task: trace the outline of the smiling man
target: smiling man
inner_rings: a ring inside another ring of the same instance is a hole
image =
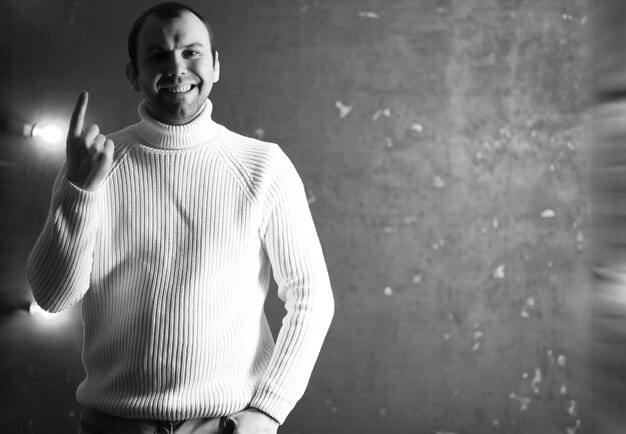
[[[219,61],[209,24],[196,12],[181,3],[162,3],[141,14],[130,32],[126,73],[132,88],[145,97],[139,108],[140,122],[105,137],[95,124],[82,128],[89,95],[81,93],[72,116],[67,142],[67,161],[56,179],[47,222],[28,260],[27,273],[36,301],[45,309],[57,312],[83,300],[84,345],[83,356],[86,377],[77,390],[77,400],[82,404],[81,433],[275,433],[303,394],[332,317],[334,306],[327,270],[301,181],[293,165],[277,145],[243,137],[212,121],[209,97],[213,84],[219,80]],[[272,271],[278,286],[278,296],[285,302],[286,314],[275,343],[263,310]]]
[[[134,90],[143,93],[149,113],[155,118],[167,124],[177,125],[188,123],[200,112],[214,84],[219,78],[219,63],[217,50],[213,49],[214,43],[212,33],[204,18],[190,10],[182,11],[180,16],[173,16],[161,7],[137,20],[129,38],[129,54],[131,61],[126,64],[126,75]]]

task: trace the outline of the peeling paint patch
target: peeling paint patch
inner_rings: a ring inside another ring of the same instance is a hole
[[[496,279],[503,279],[505,276],[505,266],[503,265],[499,265],[493,272],[493,278]]]
[[[416,284],[417,284],[421,283],[422,279],[422,275],[421,274],[417,274],[413,277],[412,282]]]
[[[433,180],[432,185],[436,188],[443,188],[445,185],[445,183],[443,179],[439,176],[435,176]]]
[[[556,215],[555,211],[551,209],[547,209],[541,212],[541,217],[544,218],[554,218]]]
[[[565,367],[567,362],[567,359],[565,355],[562,354],[558,356],[557,360],[557,364],[561,367]]]
[[[376,111],[372,117],[372,121],[376,121],[377,120],[382,116],[388,117],[388,119],[391,115],[391,112],[389,108],[384,108],[386,109],[380,109]]]
[[[440,239],[432,244],[431,246],[433,250],[438,250],[442,247],[445,246],[445,241],[444,239]]]
[[[576,416],[578,412],[577,407],[577,402],[574,400],[570,400],[568,404],[568,406],[567,411],[570,416],[574,417]]]
[[[479,350],[484,337],[484,332],[478,329],[480,325],[476,324],[474,325],[475,329],[472,336],[472,342],[471,351],[474,352]]]
[[[379,18],[379,14],[374,12],[365,11],[361,11],[358,13],[359,17],[364,18],[373,19],[377,19]]]
[[[576,425],[572,427],[566,427],[566,430],[567,434],[576,434],[576,431],[581,428],[581,423],[580,419],[577,419],[576,421]]]
[[[418,220],[417,216],[416,216],[410,215],[412,216],[405,216],[403,220],[405,225],[409,225],[413,224],[418,221]]]
[[[536,367],[535,374],[532,381],[531,382],[531,388],[535,394],[539,394],[540,392],[539,384],[542,380],[542,376],[541,371],[538,367],[537,369]]]
[[[510,398],[519,402],[520,404],[520,411],[524,411],[527,410],[530,404],[531,400],[530,398],[521,396],[513,392],[511,392],[509,396]]]
[[[418,133],[422,133],[424,130],[424,129],[422,125],[418,123],[414,123],[410,128],[411,131]]]
[[[335,406],[333,404],[331,400],[327,398],[325,401],[325,405],[330,408],[331,413],[336,413],[338,412],[338,408]]]
[[[349,115],[352,110],[353,110],[353,106],[350,106],[345,104],[338,100],[338,101],[335,102],[335,106],[339,111],[339,117],[342,119]]]
[[[393,294],[394,293],[392,288],[390,287],[386,287],[384,290],[384,294],[387,296],[392,296]]]

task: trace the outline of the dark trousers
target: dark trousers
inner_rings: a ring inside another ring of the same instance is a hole
[[[101,412],[88,408],[84,408],[81,414],[80,421],[80,429],[79,434],[227,434],[232,433],[233,429],[232,422],[226,417],[193,419],[177,422],[143,419],[132,419],[122,418]]]

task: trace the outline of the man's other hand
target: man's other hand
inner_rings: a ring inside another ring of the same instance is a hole
[[[279,426],[278,422],[263,412],[255,408],[249,408],[228,417],[234,424],[234,429],[233,434],[276,434]]]
[[[112,165],[114,146],[113,141],[100,134],[98,126],[94,124],[89,125],[83,132],[83,124],[88,102],[88,93],[83,91],[79,96],[71,118],[69,130],[66,143],[67,175],[68,180],[81,189],[92,191],[97,190],[101,182],[108,174]]]

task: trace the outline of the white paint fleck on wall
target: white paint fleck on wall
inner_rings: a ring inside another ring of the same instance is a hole
[[[384,108],[386,109],[380,109],[376,111],[372,117],[373,122],[374,121],[378,120],[381,116],[384,116],[389,118],[391,116],[391,112],[389,108]]]
[[[523,411],[527,410],[529,407],[531,400],[530,398],[521,396],[513,392],[511,392],[509,396],[510,398],[519,402],[520,404],[520,410]]]
[[[365,11],[361,11],[357,14],[362,18],[374,19],[378,19],[379,18],[379,14],[374,12]]]
[[[573,399],[569,401],[567,411],[570,416],[574,417],[576,416],[578,412],[577,407],[577,402]]]
[[[539,384],[542,380],[542,376],[541,371],[538,367],[537,369],[536,367],[535,374],[532,381],[531,382],[531,387],[533,391],[535,394],[539,394],[540,392]]]
[[[493,273],[493,278],[496,279],[503,279],[505,276],[505,266],[502,264],[497,267],[496,268]]]
[[[424,129],[422,125],[418,123],[415,123],[411,125],[410,130],[417,133],[421,133],[425,130]]]
[[[336,108],[339,110],[339,115],[342,119],[349,115],[350,113],[353,109],[353,107],[345,104],[338,100],[335,103]]]

